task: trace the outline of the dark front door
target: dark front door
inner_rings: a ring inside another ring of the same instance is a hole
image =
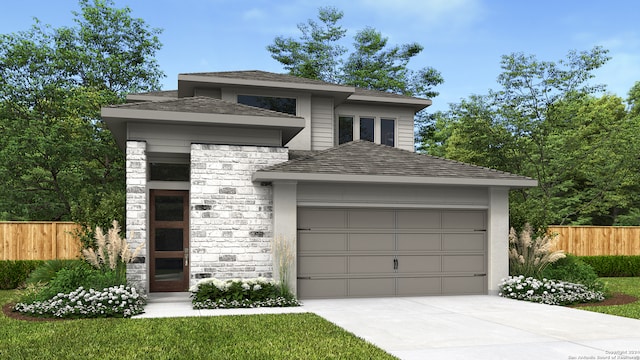
[[[187,291],[189,282],[189,200],[188,191],[160,190],[151,190],[150,196],[150,291],[155,292],[176,292]]]

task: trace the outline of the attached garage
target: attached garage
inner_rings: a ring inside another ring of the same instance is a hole
[[[477,294],[487,294],[487,222],[486,211],[478,210],[354,209],[327,208],[298,208],[297,278],[298,295],[301,299],[322,298]]]
[[[363,141],[356,141],[323,151],[290,152],[290,161],[254,172],[253,180],[273,189],[273,234],[287,241],[297,253],[288,270],[290,288],[302,299],[324,298],[376,297],[475,294],[497,294],[499,281],[508,274],[509,191],[514,188],[536,186],[534,179]]]

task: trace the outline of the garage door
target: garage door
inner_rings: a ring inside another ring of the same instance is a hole
[[[298,213],[297,275],[298,296],[303,299],[320,298],[406,296],[468,294],[485,294],[487,290],[487,262],[486,211],[415,210],[299,208]]]

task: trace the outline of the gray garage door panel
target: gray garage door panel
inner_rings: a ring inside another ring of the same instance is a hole
[[[437,273],[442,271],[442,263],[441,256],[437,255],[429,255],[431,256],[423,255],[410,256],[404,255],[399,255],[397,258],[397,273],[400,274],[423,273]]]
[[[394,274],[393,260],[393,256],[384,255],[382,256],[348,256],[349,272],[352,274]]]
[[[387,229],[391,229],[394,227],[395,215],[393,211],[369,210],[351,210],[348,214],[348,224],[349,228],[361,228],[370,229],[373,223],[375,228]]]
[[[342,210],[328,209],[306,209],[303,211],[298,211],[298,227],[301,228],[346,228],[346,211]]]
[[[304,294],[304,298],[343,298],[348,296],[347,290],[348,280],[344,279],[327,279],[307,280],[303,279],[297,281],[297,289],[299,294]]]
[[[456,272],[461,272],[484,273],[485,269],[485,255],[447,255],[442,257],[442,271],[445,272],[455,273]]]
[[[485,291],[486,277],[477,276],[479,277],[442,277],[442,290],[443,294],[459,295],[466,294],[483,294]]]
[[[344,251],[348,250],[347,241],[347,234],[333,233],[310,233],[300,232],[298,236],[298,242],[297,246],[299,252],[316,252],[339,251]]]
[[[442,216],[442,228],[449,229],[475,229],[482,230],[486,229],[486,220],[484,212],[474,211],[443,211]]]
[[[423,228],[437,229],[441,228],[441,222],[442,220],[441,211],[435,210],[409,210],[403,211],[397,211],[397,228],[402,229],[425,229]]]
[[[320,275],[337,274],[343,274],[348,272],[346,257],[342,256],[312,256],[308,257],[305,257],[303,262],[299,263],[298,272],[298,276]]]
[[[394,234],[358,233],[351,233],[349,236],[349,250],[354,251],[393,251],[395,248],[395,238]]]
[[[421,277],[417,278],[397,278],[397,293],[403,296],[434,295],[438,295],[442,293],[441,277]]]
[[[485,236],[484,232],[476,232],[474,233],[454,233],[452,234],[448,233],[442,235],[443,239],[442,244],[443,250],[450,251],[448,250],[461,251],[485,251]]]
[[[356,279],[349,279],[349,296],[354,297],[367,297],[390,296],[395,296],[395,279],[391,278],[367,279]]]
[[[487,261],[486,212],[479,210],[441,210],[433,209],[419,210],[300,208],[298,215],[298,296],[303,299],[310,298],[362,297],[466,294],[485,294],[487,290],[486,277]]]
[[[442,249],[442,237],[440,233],[398,233],[396,237],[397,250],[402,251],[437,251]]]

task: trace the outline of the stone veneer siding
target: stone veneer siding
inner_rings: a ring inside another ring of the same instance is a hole
[[[147,175],[146,142],[140,141],[127,141],[126,150],[126,234],[131,248],[135,249],[142,243],[146,243],[147,237],[147,209],[148,207],[146,183]],[[127,281],[138,287],[141,291],[148,292],[148,243],[143,249],[134,262],[127,265]]]
[[[200,279],[212,277],[223,279],[236,278],[273,277],[273,269],[271,249],[273,208],[272,189],[270,184],[253,183],[251,179],[254,172],[262,168],[288,160],[288,149],[275,147],[191,144],[190,234],[191,259],[190,270],[191,286]]]

